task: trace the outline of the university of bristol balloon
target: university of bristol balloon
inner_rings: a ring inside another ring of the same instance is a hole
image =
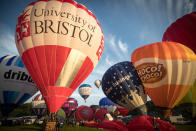
[[[40,90],[45,100],[50,113],[55,113],[63,104],[66,100],[73,92],[87,77],[92,71],[97,64],[101,56],[103,49],[103,33],[99,23],[96,19],[92,12],[89,11],[86,7],[71,0],[43,0],[34,2],[28,5],[24,11],[19,15],[16,27],[15,39],[17,48],[20,55],[28,71],[31,75],[34,81]]]

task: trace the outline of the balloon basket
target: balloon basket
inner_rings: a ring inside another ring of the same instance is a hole
[[[45,131],[56,131],[56,121],[51,121],[53,122],[47,122],[45,127]]]

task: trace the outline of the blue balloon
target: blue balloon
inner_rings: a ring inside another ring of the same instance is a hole
[[[121,62],[114,65],[107,70],[104,75],[102,79],[102,89],[106,96],[115,103],[116,103],[121,106],[129,109],[131,114],[134,115],[143,115],[147,113],[147,109],[145,104],[147,100],[146,97],[143,85],[138,75],[136,70],[132,64],[131,62],[125,61],[126,62]]]
[[[99,105],[101,108],[105,108],[108,112],[114,112],[117,108],[117,104],[113,103],[111,100],[106,97],[105,97],[101,99],[100,98]]]

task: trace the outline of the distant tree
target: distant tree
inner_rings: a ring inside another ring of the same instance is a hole
[[[9,114],[9,117],[13,117],[28,116],[35,115],[35,114],[32,109],[32,104],[30,103],[26,103],[24,104],[23,104],[19,106],[15,109]]]

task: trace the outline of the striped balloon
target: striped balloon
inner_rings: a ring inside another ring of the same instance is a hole
[[[46,114],[47,113],[47,109],[44,98],[42,95],[43,94],[40,94],[36,95],[34,99],[32,101],[32,108],[35,113],[38,117],[40,117]]]
[[[35,84],[26,69],[22,61],[19,56],[8,55],[0,58],[0,102],[1,106],[0,107],[3,115],[7,115],[18,105],[22,104],[31,97],[38,91]]]
[[[152,100],[156,106],[157,106],[161,109],[164,119],[169,113],[170,109],[174,107],[186,94],[193,85],[196,78],[196,56],[192,50],[185,46],[179,43],[173,42],[158,42],[141,47],[135,50],[132,54],[131,59],[133,63],[137,70],[138,74],[144,85],[145,89]]]
[[[17,48],[20,55],[27,69],[43,95],[50,113],[55,113],[63,104],[67,99],[74,91],[88,76],[96,66],[102,54],[103,48],[103,33],[99,23],[96,19],[92,12],[89,11],[86,7],[71,0],[39,0],[28,5],[24,11],[19,15],[16,27],[15,39]]]
[[[67,115],[70,116],[72,112],[76,110],[78,106],[78,103],[76,99],[74,98],[68,98],[66,102],[63,104],[62,108]]]
[[[88,84],[82,84],[79,88],[78,90],[80,95],[81,95],[81,96],[85,101],[85,103],[87,98],[88,98],[92,91],[92,87]]]

